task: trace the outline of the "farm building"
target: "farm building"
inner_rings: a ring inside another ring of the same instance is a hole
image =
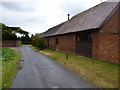
[[[88,57],[96,58],[109,61],[114,63],[118,63],[118,60],[120,60],[120,22],[119,24],[120,18],[120,2],[104,2],[100,4],[81,13],[76,15],[69,20],[56,26],[51,28],[45,32],[41,35],[38,37],[42,37],[41,36],[46,38],[46,42],[47,48],[50,48],[62,51],[64,51],[75,54]]]

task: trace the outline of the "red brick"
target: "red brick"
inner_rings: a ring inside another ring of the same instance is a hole
[[[17,47],[21,45],[21,41],[8,40],[4,40],[6,41],[2,41],[2,47]]]

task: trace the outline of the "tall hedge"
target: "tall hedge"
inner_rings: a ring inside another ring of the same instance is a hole
[[[44,49],[46,45],[45,44],[45,38],[41,37],[38,37],[34,39],[32,43],[32,45],[40,49],[41,50],[43,50]]]

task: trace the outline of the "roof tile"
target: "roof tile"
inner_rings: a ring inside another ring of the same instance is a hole
[[[116,7],[118,4],[118,2],[106,2],[102,3],[92,8],[88,9],[88,10],[81,13],[75,16],[61,27],[55,34],[62,34],[66,33],[75,32],[82,31],[95,28],[99,28],[105,20],[111,13]]]

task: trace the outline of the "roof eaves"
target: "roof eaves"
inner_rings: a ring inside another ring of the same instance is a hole
[[[53,31],[54,33],[50,33],[50,34],[48,34],[51,30],[55,29],[56,30],[56,28],[58,28],[57,32],[62,25],[64,25],[64,23],[66,23],[67,21],[64,22],[63,23],[61,23],[49,29],[44,33],[44,37],[49,37],[49,36],[53,36],[55,32]],[[47,34],[48,34],[48,35]]]
[[[68,34],[81,32],[94,32],[100,29],[98,28],[93,28],[91,29],[84,30],[82,31],[72,32],[60,34],[56,34],[47,36],[45,36],[45,38],[50,37],[59,36]]]

